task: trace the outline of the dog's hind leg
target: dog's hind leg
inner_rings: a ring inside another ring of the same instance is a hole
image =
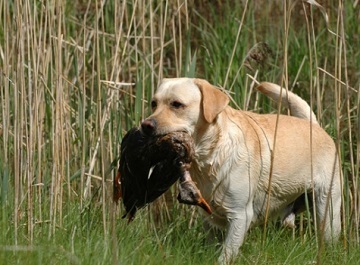
[[[316,209],[318,220],[318,226],[320,230],[321,236],[323,235],[324,239],[329,242],[337,240],[339,236],[341,229],[341,218],[340,214],[341,204],[341,191],[335,188],[329,189],[318,191],[318,194],[316,194]]]
[[[342,192],[341,177],[339,167],[339,161],[336,155],[333,161],[333,166],[323,168],[320,179],[322,180],[326,179],[326,181],[322,181],[317,183],[318,184],[315,188],[315,198],[316,210],[318,219],[317,222],[320,229],[320,234],[325,240],[329,242],[337,240],[341,231],[341,208]]]
[[[313,208],[311,196],[311,192],[307,193],[304,193],[301,195],[292,203],[285,208],[282,215],[282,222],[285,227],[294,228],[296,227],[295,222],[295,216],[300,213],[305,211],[307,208],[311,209]]]

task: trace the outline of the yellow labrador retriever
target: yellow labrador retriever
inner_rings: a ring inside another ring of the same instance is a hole
[[[177,78],[163,80],[153,98],[151,104],[153,114],[143,121],[141,125],[143,132],[147,134],[164,134],[175,131],[186,131],[194,138],[196,155],[190,172],[205,199],[210,203],[213,214],[205,217],[207,222],[226,231],[222,252],[219,259],[220,263],[227,263],[235,258],[250,226],[263,223],[266,215],[270,218],[281,217],[285,224],[293,225],[294,214],[302,210],[305,203],[305,194],[309,194],[309,201],[314,200],[318,225],[326,240],[337,239],[341,229],[340,211],[341,201],[341,183],[337,150],[331,138],[318,124],[315,116],[306,102],[291,92],[287,95],[285,90],[275,84],[261,83],[257,90],[278,101],[282,91],[282,104],[289,107],[292,116],[280,115],[268,114],[259,114],[233,109],[228,105],[229,99],[227,95],[203,79]]]

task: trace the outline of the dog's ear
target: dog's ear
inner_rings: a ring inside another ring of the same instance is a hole
[[[211,123],[216,119],[217,115],[223,111],[228,104],[229,102],[229,97],[223,92],[205,80],[201,79],[194,79],[194,83],[198,86],[202,94],[202,102],[203,112],[205,120],[209,123]]]

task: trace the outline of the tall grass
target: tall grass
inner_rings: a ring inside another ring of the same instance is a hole
[[[334,139],[339,150],[343,174],[343,227],[342,244],[334,249],[336,254],[350,263],[360,256],[351,253],[359,244],[359,196],[360,134],[359,21],[357,1],[330,1],[319,7],[312,1],[277,1],[266,3],[259,1],[192,1],[188,0],[148,1],[139,0],[121,1],[60,1],[0,0],[0,78],[1,82],[0,167],[1,230],[0,257],[9,263],[43,263],[53,259],[59,263],[159,263],[163,259],[169,263],[212,263],[219,249],[214,245],[204,246],[206,234],[194,209],[176,205],[165,207],[161,201],[139,212],[134,223],[129,226],[120,218],[122,210],[111,202],[112,181],[122,135],[149,114],[148,103],[162,77],[194,76],[208,79],[212,83],[224,87],[232,96],[232,105],[259,112],[276,112],[276,107],[267,99],[251,92],[257,81],[270,81],[281,84],[306,99],[313,107],[321,124]],[[272,224],[265,230],[264,245],[258,242],[263,233],[256,229],[251,232],[243,248],[241,263],[295,263],[297,257],[310,262],[318,255],[320,262],[336,263],[330,252],[310,249],[316,241],[310,219],[306,214],[301,217],[300,229],[290,232],[274,230]],[[266,57],[258,57],[255,52],[265,48]],[[288,252],[278,250],[282,244],[287,244]],[[148,208],[157,208],[155,212],[148,211]],[[286,239],[276,238],[279,233]],[[297,234],[293,240],[291,233]]]

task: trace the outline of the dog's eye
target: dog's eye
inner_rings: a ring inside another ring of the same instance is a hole
[[[176,101],[172,101],[170,104],[171,106],[177,109],[184,107],[184,104],[180,103],[182,102]]]
[[[154,100],[152,100],[151,103],[151,108],[154,110],[157,106],[157,102]]]

